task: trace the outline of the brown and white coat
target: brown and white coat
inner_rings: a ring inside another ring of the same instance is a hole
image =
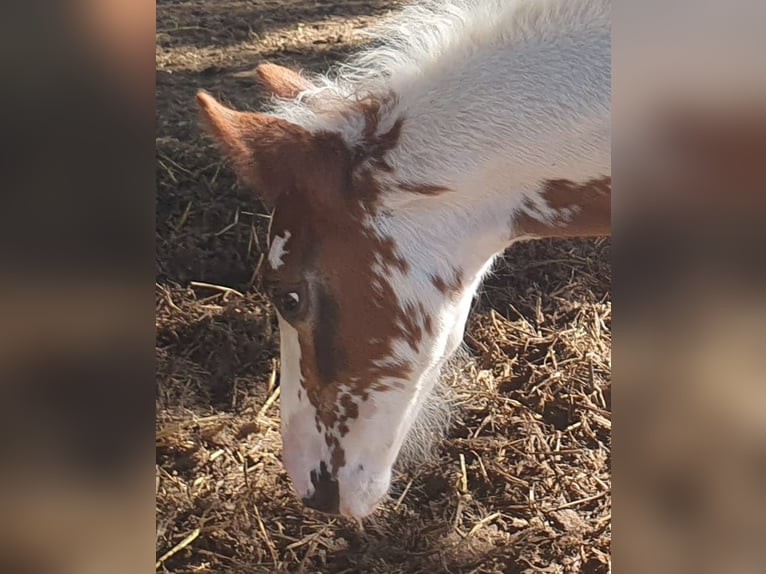
[[[230,158],[240,177],[274,208],[265,281],[278,311],[281,341],[281,407],[285,465],[297,491],[309,506],[358,518],[371,514],[389,489],[392,466],[443,365],[460,344],[473,295],[498,254],[519,239],[602,235],[610,233],[611,172],[610,167],[610,2],[606,0],[453,0],[413,4],[380,28],[378,46],[362,52],[335,77],[308,78],[270,63],[257,68],[261,81],[278,99],[270,114],[233,111],[203,93],[198,98],[209,128]]]

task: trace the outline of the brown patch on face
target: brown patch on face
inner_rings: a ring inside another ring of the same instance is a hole
[[[520,213],[514,220],[515,234],[539,237],[574,237],[607,236],[611,234],[611,177],[601,177],[579,184],[563,179],[544,181],[541,196],[549,208],[561,214],[552,221],[542,221],[524,212]],[[531,202],[526,207],[531,208]]]
[[[347,417],[351,419],[356,419],[358,415],[358,408],[351,395],[345,394],[341,399],[341,405],[344,409]]]
[[[358,395],[365,390],[381,390],[380,378],[407,379],[411,366],[391,362],[394,340],[403,339],[414,349],[422,338],[423,313],[414,308],[401,309],[392,287],[385,276],[372,267],[378,254],[383,269],[398,269],[405,273],[408,266],[396,251],[393,242],[375,237],[361,227],[338,229],[337,221],[332,230],[326,229],[315,236],[316,258],[310,266],[314,275],[310,319],[303,324],[296,325],[302,350],[301,367],[308,397],[313,404],[337,403],[337,393],[323,388],[340,382],[350,386],[352,394]],[[336,415],[319,408],[322,420],[327,426],[334,426]],[[289,272],[289,260],[283,271]],[[350,383],[352,376],[359,380]]]
[[[331,194],[329,190],[315,188],[310,196],[300,193],[287,194],[279,199],[272,223],[272,235],[284,236],[285,229],[291,233],[283,263],[277,270],[268,270],[269,280],[285,285],[306,280],[309,307],[306,317],[291,323],[297,332],[301,351],[300,367],[303,388],[310,403],[315,407],[317,430],[323,433],[334,458],[331,463],[334,473],[344,458],[337,437],[345,437],[360,412],[354,400],[366,401],[371,393],[403,387],[412,371],[412,365],[394,356],[394,342],[401,339],[416,352],[426,333],[432,335],[432,321],[421,303],[401,308],[393,288],[389,283],[387,271],[408,272],[409,266],[397,249],[396,242],[392,238],[380,237],[363,226],[364,204],[346,199],[338,205],[315,201],[314,194]],[[337,185],[346,185],[346,178],[340,178]]]
[[[332,452],[331,456],[331,460],[332,474],[337,475],[338,470],[345,465],[345,453],[342,447],[341,447],[337,438],[333,437],[333,444],[331,447]]]
[[[316,286],[315,312],[316,316],[315,327],[313,336],[318,380],[323,384],[329,384],[335,381],[339,372],[345,363],[345,352],[334,344],[334,336],[338,329],[339,309],[338,303],[320,286]]]
[[[341,437],[345,436],[349,431],[348,422],[357,418],[359,413],[357,404],[354,401],[353,396],[345,392],[340,399],[340,405],[344,411],[339,416],[337,430]]]

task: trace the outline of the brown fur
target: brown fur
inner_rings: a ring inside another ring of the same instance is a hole
[[[458,292],[462,289],[463,277],[463,270],[458,267],[452,269],[452,276],[446,280],[442,277],[438,276],[431,276],[431,281],[435,288],[441,293],[445,295],[448,294],[454,294]]]
[[[361,226],[361,210],[352,208],[319,210],[316,203],[304,193],[286,195],[278,201],[272,226],[273,234],[281,235],[288,229],[291,235],[288,253],[283,258],[284,265],[276,271],[268,270],[270,280],[287,286],[303,279],[313,283],[309,316],[292,324],[297,329],[301,351],[302,384],[310,401],[317,410],[317,423],[333,453],[332,468],[335,473],[343,461],[339,442],[329,431],[336,428],[341,437],[348,432],[350,423],[358,414],[358,409],[349,407],[351,395],[367,400],[370,391],[384,391],[391,388],[381,381],[386,378],[406,379],[412,368],[410,364],[376,365],[375,361],[390,358],[395,338],[403,338],[414,348],[422,338],[424,330],[431,329],[430,320],[422,309],[401,309],[392,286],[373,272],[371,253],[377,253],[392,267],[402,267],[394,242],[375,238]],[[313,188],[312,194],[343,195],[339,188]],[[371,294],[369,287],[377,279],[382,289]],[[349,388],[348,396],[339,389],[343,383]],[[341,290],[344,294],[341,305],[337,304]]]
[[[514,233],[536,237],[573,237],[608,236],[611,232],[611,177],[593,178],[582,185],[564,179],[548,180],[543,183],[542,197],[551,209],[560,210],[568,208],[577,210],[570,218],[564,215],[551,222],[542,222],[522,212],[514,219]]]
[[[292,191],[308,182],[299,180],[303,164],[328,159],[337,162],[348,162],[346,147],[339,135],[330,133],[311,134],[303,128],[281,119],[262,114],[236,111],[220,104],[208,94],[199,93],[197,97],[206,125],[213,136],[233,162],[235,170],[240,178],[270,204],[274,205],[278,196]],[[321,179],[325,174],[320,170],[313,176]]]
[[[407,192],[424,195],[433,196],[439,195],[450,190],[445,187],[437,185],[423,184],[399,183],[398,186],[400,190]]]
[[[283,98],[288,99],[297,97],[302,91],[312,88],[313,84],[291,69],[271,63],[262,63],[256,69],[256,75],[263,86],[273,95]]]
[[[360,102],[357,106],[365,121],[365,127],[363,133],[363,145],[360,158],[364,161],[371,161],[375,167],[384,171],[391,172],[392,168],[386,161],[385,156],[398,144],[405,118],[398,118],[390,129],[382,134],[377,134],[380,118],[380,111],[382,107],[389,104],[392,98],[390,95],[387,99],[379,100],[369,100]]]

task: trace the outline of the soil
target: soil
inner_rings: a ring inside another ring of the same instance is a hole
[[[362,529],[355,523],[305,510],[293,494],[281,462],[278,407],[278,334],[275,315],[254,273],[263,254],[269,211],[238,184],[232,171],[200,128],[194,96],[202,88],[234,107],[256,110],[267,98],[254,79],[253,70],[262,60],[320,72],[361,44],[360,30],[399,5],[388,1],[293,0],[157,0],[157,430],[157,571],[174,573],[347,572],[605,573],[610,571],[611,511],[611,277],[609,240],[543,240],[512,246],[483,286],[470,317],[465,340],[470,355],[453,390],[457,418],[429,461],[396,475],[390,499]]]

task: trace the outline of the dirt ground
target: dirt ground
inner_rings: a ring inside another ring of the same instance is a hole
[[[513,246],[483,287],[470,319],[465,340],[471,354],[454,389],[457,419],[430,461],[396,476],[390,499],[361,532],[355,523],[303,510],[281,465],[278,408],[278,335],[274,314],[253,274],[263,253],[269,211],[238,186],[231,170],[199,128],[194,96],[202,88],[235,107],[255,109],[266,100],[251,72],[261,60],[321,71],[359,44],[358,30],[397,7],[397,2],[366,0],[157,0],[157,412],[156,447],[157,571],[178,573],[345,572],[397,573],[610,572],[611,510],[611,280],[609,240],[543,241]]]

